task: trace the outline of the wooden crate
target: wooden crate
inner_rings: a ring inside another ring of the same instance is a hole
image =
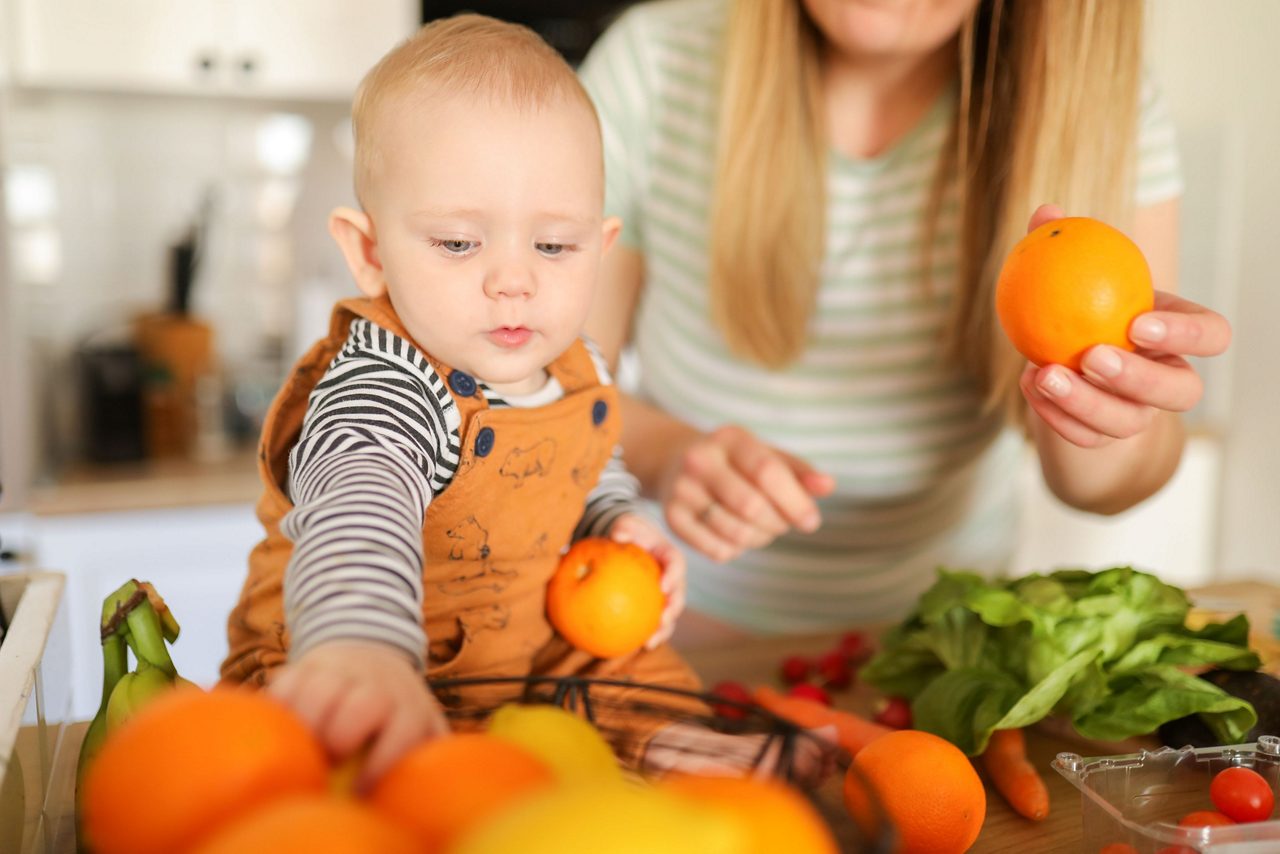
[[[51,767],[63,725],[45,721],[42,713],[24,727],[24,716],[29,718],[28,709],[41,705],[33,701],[41,696],[42,682],[46,677],[42,663],[63,595],[65,578],[61,573],[35,572],[0,575],[0,604],[8,629],[0,645],[0,852],[44,852],[47,847],[47,835],[42,820]],[[60,679],[69,675],[63,670]]]

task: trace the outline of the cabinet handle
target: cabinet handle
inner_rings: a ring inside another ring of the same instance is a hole
[[[196,59],[197,68],[200,73],[206,75],[212,72],[216,68],[217,64],[216,54],[205,52],[198,55]]]
[[[257,69],[258,63],[254,56],[246,56],[241,59],[240,64],[241,72],[245,75],[252,75]]]

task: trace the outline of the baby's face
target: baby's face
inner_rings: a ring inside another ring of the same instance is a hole
[[[388,105],[389,117],[376,127],[382,162],[373,177],[366,202],[376,230],[377,249],[391,301],[407,330],[432,356],[483,381],[502,394],[535,392],[545,381],[544,369],[578,337],[589,308],[604,246],[602,167],[598,131],[587,106],[565,98],[539,107],[516,107],[482,96],[446,96],[423,103]]]

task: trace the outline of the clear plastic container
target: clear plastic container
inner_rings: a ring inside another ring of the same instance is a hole
[[[1178,819],[1195,810],[1214,810],[1208,792],[1214,774],[1234,764],[1253,768],[1267,780],[1280,803],[1280,738],[1262,735],[1257,743],[1205,748],[1165,748],[1133,754],[1088,758],[1072,753],[1059,753],[1051,765],[1081,791],[1083,851],[1096,854],[1111,844],[1128,844],[1132,849],[1110,848],[1107,853],[1123,851],[1140,854],[1188,854],[1202,851],[1217,854],[1275,854],[1280,851],[1280,822],[1274,812],[1268,821],[1228,826],[1189,828],[1177,826]]]

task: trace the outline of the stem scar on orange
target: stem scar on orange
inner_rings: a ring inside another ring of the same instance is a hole
[[[575,544],[563,557],[547,588],[547,616],[554,627],[572,645],[600,658],[621,656],[637,651],[659,627],[666,597],[661,588],[661,568],[653,556],[637,545],[600,538],[586,538]]]
[[[1083,354],[1094,345],[1106,344],[1132,351],[1134,347],[1127,334],[1134,318],[1154,307],[1154,293],[1149,265],[1138,246],[1118,229],[1087,216],[1055,219],[1036,228],[1016,244],[1007,257],[997,280],[995,302],[1000,323],[1014,347],[1036,365],[1060,364],[1079,372]]]

